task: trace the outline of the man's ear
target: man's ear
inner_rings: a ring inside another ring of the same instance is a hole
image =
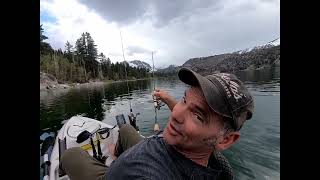
[[[230,147],[239,140],[240,136],[240,132],[236,131],[237,132],[232,132],[222,137],[221,137],[220,141],[217,145],[217,149],[220,151],[222,151],[229,148]]]

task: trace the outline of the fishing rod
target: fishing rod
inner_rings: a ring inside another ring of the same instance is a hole
[[[128,100],[129,98],[130,112],[128,116],[130,123],[137,131],[139,131],[139,127],[136,125],[136,121],[137,115],[141,114],[140,113],[136,113],[135,116],[132,110],[131,101],[129,97]],[[120,35],[122,48],[122,52],[124,63],[125,75],[126,83],[127,87],[128,95],[130,94],[128,82],[127,76],[127,72],[126,68],[127,68],[124,52],[123,43],[121,31],[119,29]]]
[[[158,99],[154,96],[153,97],[154,106],[155,116],[154,131],[155,133],[160,131],[160,127],[158,123],[157,112],[159,110],[161,109],[159,108],[165,104],[162,104],[160,100],[156,100]],[[153,80],[154,78],[154,66],[153,53],[152,51],[152,55],[153,71]],[[155,86],[155,79],[154,81],[154,85],[153,90],[156,91]]]
[[[122,37],[121,31],[120,30],[120,34],[122,49],[122,53],[124,61],[125,76],[127,88],[128,93],[129,95],[129,89],[127,77],[126,64],[126,62],[124,54],[123,42]],[[129,98],[130,110],[130,112],[132,112],[131,101]]]

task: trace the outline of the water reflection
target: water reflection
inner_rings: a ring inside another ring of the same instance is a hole
[[[126,82],[111,83],[106,85],[84,86],[80,88],[75,88],[69,91],[64,90],[51,92],[46,94],[41,94],[40,99],[40,130],[46,128],[56,126],[61,127],[61,121],[69,118],[75,115],[79,114],[99,120],[106,120],[105,116],[109,116],[110,112],[113,115],[129,110],[129,103],[136,105],[140,105],[151,100],[149,96],[155,87],[163,89],[174,95],[180,96],[184,91],[185,85],[176,77],[164,78],[160,78],[155,81],[150,79],[149,80],[129,81],[129,94]],[[272,68],[258,71],[248,71],[238,72],[236,75],[247,84],[248,88],[257,96],[266,96],[278,94],[280,93],[280,68]],[[116,109],[121,112],[114,112],[113,109]],[[183,87],[177,92],[176,92],[179,87]],[[113,107],[118,104],[117,108]]]
[[[40,97],[40,130],[46,128],[55,126],[58,128],[62,127],[61,121],[68,119],[73,116],[78,114],[82,115],[99,120],[104,120],[104,113],[106,110],[110,110],[116,101],[124,102],[128,100],[132,100],[132,94],[142,94],[145,89],[150,89],[151,85],[151,80],[141,80],[139,81],[128,81],[129,89],[129,95],[126,82],[119,82],[110,84],[102,85],[89,86],[89,85],[78,88],[73,89],[69,91],[56,91],[50,92]]]
[[[55,126],[59,130],[62,126],[61,122],[75,115],[79,114],[105,122],[112,125],[116,123],[114,116],[121,113],[128,115],[130,102],[134,112],[139,112],[137,124],[140,128],[142,134],[147,136],[153,134],[154,112],[151,94],[154,87],[166,90],[177,99],[181,99],[187,86],[175,77],[171,78],[160,78],[156,80],[152,80],[128,81],[130,92],[128,93],[126,82],[121,82],[103,85],[91,86],[85,86],[67,91],[54,92],[40,95],[40,134],[43,129]],[[280,172],[280,89],[280,68],[272,68],[258,71],[249,71],[239,72],[235,74],[248,86],[254,97],[255,101],[255,112],[252,118],[241,131],[241,139],[239,143],[224,152],[235,171],[237,179],[278,179]],[[170,111],[165,105],[158,114],[158,121],[161,128],[164,128],[170,115]]]
[[[247,82],[265,83],[266,82],[275,81],[279,80],[280,83],[280,67],[275,67],[273,68],[267,68],[259,70],[241,71],[236,73],[236,74],[242,81]]]

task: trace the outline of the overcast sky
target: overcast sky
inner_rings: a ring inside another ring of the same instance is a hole
[[[120,30],[122,35],[126,61],[138,59],[152,64],[150,52],[154,51],[155,67],[165,67],[171,64],[181,65],[190,58],[207,56],[235,51],[263,44],[280,37],[280,0],[40,0],[40,21],[45,30],[45,35],[49,37],[47,41],[56,49],[63,49],[67,40],[74,45],[76,40],[80,37],[82,32],[89,32],[97,45],[99,53],[102,52],[114,62],[123,60],[121,47]]]

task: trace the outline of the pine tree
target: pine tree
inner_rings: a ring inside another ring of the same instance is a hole
[[[97,49],[93,39],[92,38],[90,34],[91,33],[86,32],[85,34],[86,42],[86,49],[87,55],[86,60],[88,64],[88,67],[89,71],[93,73],[93,76],[94,78],[97,77],[98,73],[97,72],[98,66],[98,62],[96,61],[97,57]]]
[[[40,26],[40,43],[47,39],[48,39],[48,37],[44,35],[43,36],[44,29],[42,27],[42,23]]]
[[[68,40],[65,45],[65,49],[64,53],[65,57],[70,61],[68,62],[73,62],[73,45],[70,44]]]
[[[40,55],[43,54],[47,54],[52,53],[53,50],[49,43],[45,42],[43,41],[49,38],[48,37],[44,35],[43,36],[44,29],[42,27],[42,23],[40,26]]]

